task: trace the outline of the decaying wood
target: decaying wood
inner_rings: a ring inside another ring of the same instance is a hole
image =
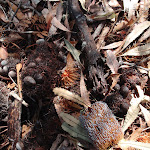
[[[22,106],[22,102],[17,100],[18,99],[14,99],[14,101],[10,102],[9,108],[8,111],[8,123],[7,121],[8,129],[8,136],[11,143],[12,149],[13,150],[17,149],[16,148],[16,144],[21,141],[21,131],[22,133],[21,126],[21,118]],[[21,84],[20,73],[17,67],[17,82],[19,93],[19,95],[22,99],[21,88]]]
[[[20,109],[22,104],[21,102],[15,99],[14,102],[11,103],[8,110],[8,124],[7,122],[8,128],[8,136],[12,146],[12,150],[16,149],[16,144],[19,140],[20,142],[21,130],[21,113]]]
[[[68,0],[69,5],[70,9],[71,12],[76,21],[76,24],[83,35],[84,37],[84,39],[86,43],[86,51],[89,63],[89,65],[93,65],[98,63],[96,61],[100,58],[100,54],[97,51],[96,45],[92,36],[89,31],[88,26],[86,22],[86,18],[80,9],[80,7],[78,1],[79,0]]]
[[[84,41],[86,42],[85,46],[85,50],[87,57],[87,61],[89,62],[85,62],[88,64],[88,68],[89,74],[90,79],[92,79],[97,89],[101,88],[105,88],[106,86],[106,81],[103,75],[103,70],[102,66],[98,65],[100,64],[98,63],[102,61],[100,53],[97,50],[97,48],[93,38],[89,30],[88,26],[86,22],[86,18],[82,12],[80,8],[78,0],[68,0],[68,3],[71,15],[75,19],[77,27],[78,27],[81,33],[82,34],[83,34]],[[96,76],[97,74],[99,78],[100,76],[101,81],[101,85]]]

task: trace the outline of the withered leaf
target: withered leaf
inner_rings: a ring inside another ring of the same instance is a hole
[[[84,81],[84,77],[82,72],[81,71],[81,76],[80,85],[80,89],[81,97],[88,106],[90,106],[91,105],[89,97],[89,92],[88,92]]]
[[[110,50],[108,50],[106,51],[107,55],[106,62],[112,73],[115,74],[118,72],[119,64],[114,53]]]
[[[3,46],[1,46],[0,49],[0,58],[2,59],[6,59],[8,56],[7,48]]]
[[[56,17],[53,17],[52,21],[51,19],[51,24],[60,29],[61,30],[68,32],[72,32],[64,26]]]
[[[140,105],[141,111],[143,114],[145,119],[148,126],[150,127],[150,111],[149,111],[144,107],[140,104],[139,107]]]
[[[79,56],[80,56],[81,52],[76,49],[68,40],[64,39],[66,45],[66,49],[70,52],[76,61],[80,64],[81,64]]]
[[[134,28],[130,34],[126,37],[126,40],[122,49],[122,51],[132,42],[140,35],[142,34],[144,30],[148,28],[150,25],[150,21],[147,21],[143,22],[134,27]]]
[[[131,49],[124,53],[122,56],[140,56],[149,55],[150,53],[150,43],[148,43],[142,46],[139,46]]]

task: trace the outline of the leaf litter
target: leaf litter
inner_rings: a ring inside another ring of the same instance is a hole
[[[149,47],[150,38],[149,35],[150,26],[149,19],[149,1],[122,0],[121,1],[115,0],[106,1],[90,0],[57,0],[43,1],[39,0],[25,1],[10,1],[6,0],[0,2],[0,36],[0,76],[1,82],[6,84],[8,88],[11,87],[10,98],[13,91],[15,94],[15,103],[19,100],[28,105],[28,109],[20,106],[16,109],[13,100],[11,97],[9,108],[7,113],[5,113],[7,104],[2,105],[2,110],[0,114],[0,120],[3,126],[7,126],[8,134],[6,133],[4,128],[1,128],[1,142],[0,148],[13,149],[13,143],[7,139],[13,139],[16,145],[26,149],[50,149],[53,144],[55,144],[55,149],[62,147],[65,149],[92,149],[95,142],[86,129],[79,120],[79,116],[84,112],[88,111],[90,113],[94,110],[91,107],[97,102],[102,101],[106,103],[116,117],[124,132],[124,138],[117,145],[113,145],[112,149],[150,149],[149,130],[150,120],[149,122],[150,88],[149,76],[150,72],[149,57],[150,52]],[[1,84],[0,97],[3,98],[10,94],[5,89]],[[13,110],[19,115],[22,113],[21,119],[22,125],[16,115],[10,115]],[[41,44],[38,48],[38,45],[41,42],[47,43],[48,50]],[[12,128],[15,124],[18,130],[14,133]],[[58,138],[60,134],[62,138],[60,142]],[[94,120],[88,120],[93,125]],[[25,75],[28,80],[23,80]],[[36,90],[40,91],[37,95]],[[99,126],[96,131],[101,129]],[[21,133],[24,137],[20,138]],[[26,84],[26,88],[22,85]]]

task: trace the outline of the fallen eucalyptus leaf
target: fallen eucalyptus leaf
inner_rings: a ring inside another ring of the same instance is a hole
[[[140,86],[136,85],[137,91],[138,89],[139,97],[140,98],[134,98],[133,94],[132,97],[130,104],[131,102],[131,106],[129,108],[126,116],[125,119],[122,129],[124,130],[122,131],[126,131],[126,130],[134,121],[137,117],[140,110],[139,106],[140,102],[144,100],[144,93],[142,89],[141,90]]]
[[[84,77],[82,72],[81,70],[81,74],[80,85],[80,89],[81,97],[88,106],[90,106],[91,105],[89,97],[89,92],[88,92],[85,84]]]
[[[51,24],[60,29],[61,30],[68,32],[72,32],[66,28],[56,17],[53,17],[52,21],[51,19]]]
[[[128,141],[122,140],[117,144],[123,149],[127,149],[129,147],[133,147],[137,149],[146,150],[150,150],[150,143],[144,143],[140,142]]]
[[[100,48],[102,49],[113,49],[119,47],[122,43],[124,41],[118,41],[120,42],[115,42],[110,44],[103,47]]]
[[[87,9],[85,7],[85,0],[79,0],[83,9],[87,11]]]
[[[106,53],[107,55],[106,62],[112,73],[114,74],[118,73],[119,63],[116,58],[116,56],[111,50],[107,50]]]
[[[144,30],[148,28],[150,25],[150,21],[147,21],[143,22],[139,24],[136,26],[135,27],[132,31],[126,38],[125,44],[124,45],[122,49],[122,51],[132,42],[140,35],[142,34]]]
[[[68,40],[64,39],[66,46],[65,48],[69,51],[77,62],[81,65],[80,58],[79,57],[81,53],[81,52],[76,49]]]
[[[143,114],[145,119],[148,126],[150,127],[150,112],[140,104],[141,105],[139,105]]]
[[[74,117],[69,114],[65,113],[61,112],[63,113],[60,113],[60,117],[62,117],[62,118],[65,122],[71,126],[75,127],[76,126],[79,124],[79,120],[78,120]]]
[[[84,129],[79,127],[78,125],[78,128],[72,127],[68,125],[68,124],[64,122],[61,127],[62,127],[63,130],[67,132],[73,137],[82,139],[90,143],[91,143],[93,142],[89,139],[88,135]]]
[[[142,46],[139,46],[129,50],[125,53],[122,55],[120,56],[140,56],[149,55],[150,53],[150,43],[148,43]]]
[[[8,56],[7,48],[3,46],[1,46],[0,49],[0,58],[2,59],[6,59]]]

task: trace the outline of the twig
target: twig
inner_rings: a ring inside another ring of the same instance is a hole
[[[78,1],[79,0],[68,0],[68,2],[70,9],[71,14],[72,14],[76,21],[76,24],[83,35],[84,39],[86,43],[86,50],[85,48],[88,57],[88,61],[89,65],[95,65],[97,64],[97,60],[100,58],[100,54],[97,51],[96,45],[92,36],[89,31],[88,26],[86,22],[86,18],[80,9],[80,7]]]
[[[22,107],[22,103],[16,99],[12,102],[11,101],[8,111],[8,123],[7,121],[8,129],[8,136],[12,145],[12,150],[15,150],[16,149],[16,145],[21,139],[21,131],[22,133],[21,124],[21,117]],[[21,64],[17,64],[16,66],[17,74],[17,81],[19,93],[19,96],[22,100],[22,96],[21,92],[22,88],[21,87],[20,72],[19,72],[22,66]]]
[[[86,22],[86,18],[82,12],[79,5],[79,1],[77,0],[68,0],[68,5],[70,10],[70,14],[72,15],[76,22],[76,24],[80,31],[83,35],[84,40],[81,42],[85,42],[85,50],[87,58],[86,60],[87,62],[87,68],[89,72],[89,76],[90,80],[92,80],[95,85],[97,90],[100,88],[97,84],[96,80],[99,80],[94,78],[97,78],[96,75],[101,74],[101,81],[105,81],[102,83],[106,83],[106,81],[103,75],[103,67],[97,63],[103,62],[100,54],[97,50],[97,48],[94,40],[90,32],[89,31],[88,26]],[[106,85],[102,85],[102,89],[105,89],[106,87]]]
[[[5,77],[1,75],[0,74],[0,78],[4,80],[12,80],[9,78]]]
[[[11,16],[11,20],[5,27],[4,25],[5,28],[9,27],[13,20],[18,11],[20,7],[22,2],[20,1],[18,6],[12,17]]]

